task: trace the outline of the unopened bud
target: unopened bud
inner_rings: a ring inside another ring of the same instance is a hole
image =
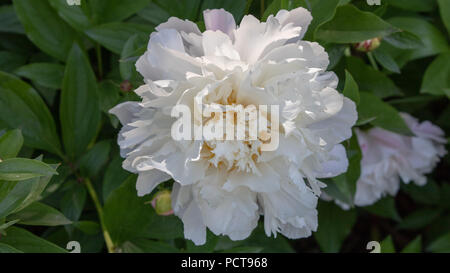
[[[127,80],[123,81],[120,85],[120,89],[124,92],[130,92],[133,88],[133,87],[130,81]]]
[[[368,52],[372,51],[376,49],[380,46],[381,42],[380,38],[375,38],[368,40],[355,44],[355,46],[356,50],[364,52]]]
[[[173,211],[171,205],[171,192],[167,190],[163,190],[163,191],[158,192],[154,197],[151,202],[151,204],[155,210],[158,215],[168,216],[169,215],[173,214]]]

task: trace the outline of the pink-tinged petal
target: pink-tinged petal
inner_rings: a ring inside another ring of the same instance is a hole
[[[419,137],[430,139],[440,143],[446,143],[445,134],[443,130],[429,121],[425,121],[421,123],[415,118],[405,113],[401,113],[402,118],[404,119],[406,123],[414,134]]]
[[[405,136],[388,131],[377,127],[370,130],[368,134],[372,137],[377,141],[378,145],[382,145],[388,148],[395,150],[401,151],[406,153],[408,150],[409,138]]]
[[[234,31],[236,28],[236,24],[233,15],[223,9],[214,9],[212,10],[204,10],[203,14],[206,30],[211,30],[215,31],[219,30],[228,35],[232,40],[234,36]]]

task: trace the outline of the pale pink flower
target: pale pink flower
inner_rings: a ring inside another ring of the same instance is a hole
[[[435,167],[441,158],[446,154],[445,145],[447,141],[444,136],[444,132],[438,127],[427,121],[419,123],[418,120],[403,112],[402,117],[415,135],[416,136],[410,137],[390,132],[380,128],[374,128],[365,132],[360,130],[356,130],[358,139],[363,155],[361,163],[361,176],[357,183],[357,189],[354,202],[356,206],[364,206],[373,204],[381,198],[388,194],[394,196],[398,191],[400,186],[400,182],[409,183],[412,181],[418,185],[422,185],[426,184],[427,179],[425,175],[431,172]]]

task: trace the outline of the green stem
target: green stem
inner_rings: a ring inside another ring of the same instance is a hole
[[[367,55],[370,62],[373,68],[378,71],[379,69],[377,64],[374,58],[372,53],[371,52],[367,52]]]
[[[105,224],[103,210],[99,200],[96,192],[89,178],[85,178],[85,184],[90,195],[94,203],[99,217],[100,223],[107,248],[108,252],[110,253],[114,253],[114,245]]]

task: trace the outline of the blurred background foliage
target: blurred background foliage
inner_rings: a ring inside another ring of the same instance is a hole
[[[330,68],[341,78],[339,90],[358,103],[359,126],[377,126],[406,135],[410,131],[398,117],[398,111],[408,112],[422,120],[429,120],[440,126],[450,137],[450,53],[449,48],[450,0],[381,0],[381,5],[368,5],[378,1],[354,0],[188,0],[81,0],[81,6],[69,6],[65,0],[0,0],[0,159],[0,252],[65,252],[68,241],[79,241],[83,252],[367,252],[366,245],[371,240],[381,241],[382,252],[450,252],[450,162],[448,154],[429,177],[424,187],[403,184],[397,197],[386,197],[372,206],[344,211],[331,202],[319,202],[319,229],[310,239],[288,240],[279,235],[276,239],[266,237],[262,224],[245,241],[235,241],[208,233],[207,243],[199,248],[183,238],[182,222],[174,216],[159,216],[149,203],[154,194],[139,198],[135,189],[136,176],[123,170],[116,141],[119,120],[107,113],[109,109],[120,102],[139,99],[132,91],[144,82],[135,69],[134,63],[145,50],[149,35],[158,24],[173,16],[194,21],[204,30],[202,11],[208,8],[224,8],[232,13],[238,23],[245,13],[264,20],[281,9],[290,9],[302,6],[311,11],[314,18],[304,39],[320,42],[330,55]],[[327,193],[344,202],[348,202],[354,193],[361,155],[356,141],[353,137],[347,144],[351,166],[347,173],[327,182]],[[354,43],[376,37],[381,38],[381,46],[368,53],[355,50]],[[169,181],[156,190],[171,189]]]

